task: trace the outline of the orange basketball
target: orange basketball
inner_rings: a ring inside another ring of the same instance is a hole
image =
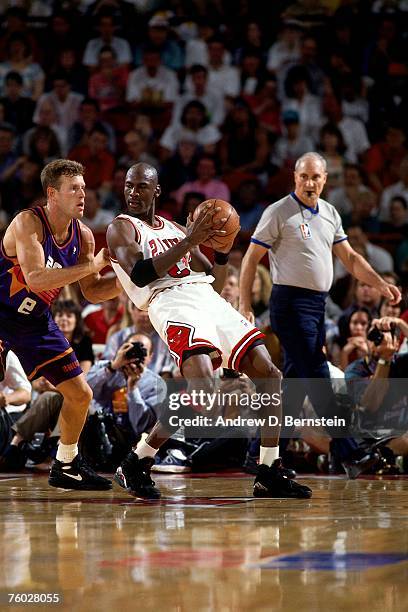
[[[214,222],[223,218],[227,218],[223,225],[217,228],[225,231],[226,235],[215,235],[206,240],[203,244],[217,250],[231,244],[231,236],[236,233],[240,226],[240,222],[239,215],[231,204],[221,199],[211,199],[201,202],[193,214],[193,219],[196,219],[203,207],[210,203],[213,208],[220,208],[221,210],[214,214],[213,219]]]

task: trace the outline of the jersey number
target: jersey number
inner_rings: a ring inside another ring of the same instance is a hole
[[[18,312],[22,314],[26,314],[27,315],[31,313],[35,307],[37,303],[37,301],[27,297],[23,301],[20,305],[18,309]]]

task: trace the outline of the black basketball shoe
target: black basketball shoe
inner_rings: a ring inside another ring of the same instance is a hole
[[[71,463],[64,463],[55,459],[51,468],[48,482],[50,486],[67,489],[86,490],[108,490],[112,488],[112,482],[96,473],[78,454]]]
[[[299,484],[285,475],[286,470],[282,467],[281,458],[275,460],[271,467],[261,464],[258,469],[258,473],[255,479],[253,490],[254,497],[279,498],[293,498],[306,499],[312,497],[312,492],[309,487]]]
[[[154,463],[154,459],[150,457],[139,459],[136,454],[131,450],[116,471],[114,477],[114,481],[132,495],[136,497],[151,499],[159,499],[161,495],[159,490],[155,486],[155,482],[151,479],[150,474],[151,468]]]

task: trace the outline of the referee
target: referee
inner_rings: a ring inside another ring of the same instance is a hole
[[[336,402],[331,385],[328,365],[323,349],[325,342],[325,301],[333,279],[333,264],[332,253],[339,257],[348,272],[359,280],[376,288],[394,305],[402,299],[398,288],[382,279],[361,255],[352,249],[348,242],[339,214],[333,206],[319,197],[327,180],[327,167],[325,159],[315,152],[308,152],[296,161],[294,176],[295,188],[293,192],[266,208],[251,239],[251,243],[243,259],[240,278],[240,312],[252,322],[254,318],[251,308],[251,291],[257,264],[268,251],[273,287],[270,302],[271,327],[279,339],[284,350],[284,378],[301,379],[301,386],[293,381],[291,385],[285,385],[284,394],[285,414],[289,407],[291,414],[297,416],[301,409],[305,395],[308,395],[318,416],[332,417],[337,416]],[[328,427],[327,431],[333,438],[331,449],[336,460],[342,463],[349,477],[354,478],[373,463],[373,458],[368,455],[363,456],[353,438],[340,438],[341,434],[337,429]]]

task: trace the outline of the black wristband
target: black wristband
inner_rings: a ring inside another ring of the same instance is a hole
[[[158,279],[159,277],[154,267],[152,257],[147,259],[142,259],[138,260],[131,271],[130,278],[135,285],[141,288]]]
[[[229,257],[229,253],[223,253],[218,251],[214,251],[214,263],[218,265],[225,265],[228,263]]]

